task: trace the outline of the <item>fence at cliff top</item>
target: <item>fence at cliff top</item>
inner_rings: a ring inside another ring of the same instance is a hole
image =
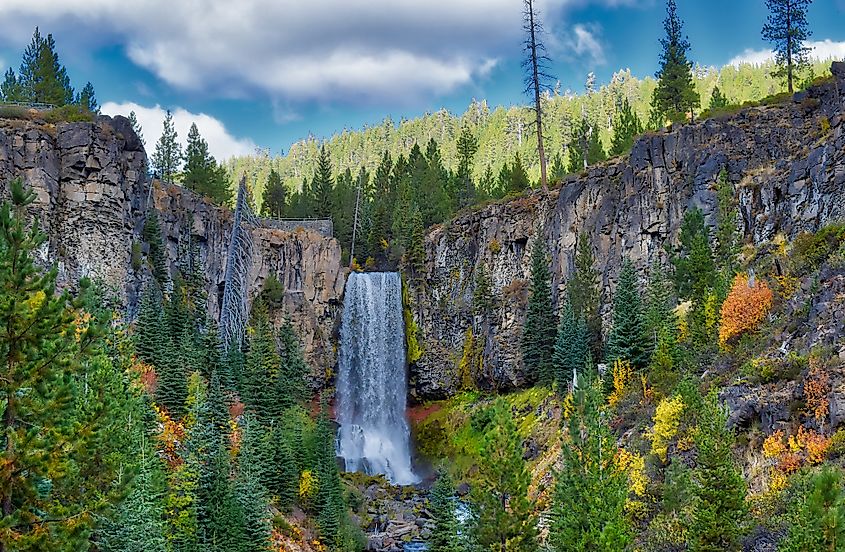
[[[325,237],[333,237],[333,223],[331,219],[287,219],[265,218],[258,218],[258,225],[262,227],[276,229],[290,232],[294,232],[301,228],[304,229],[314,231]]]
[[[50,110],[56,108],[56,105],[51,104],[36,102],[8,101],[0,101],[0,107],[20,107],[39,110]]]

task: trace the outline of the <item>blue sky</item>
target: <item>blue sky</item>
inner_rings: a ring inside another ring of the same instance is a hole
[[[492,105],[523,103],[520,61],[520,0],[238,0],[3,0],[0,4],[0,68],[15,67],[35,25],[54,34],[62,60],[77,87],[92,80],[105,112],[138,112],[150,148],[158,134],[163,108],[173,108],[181,138],[195,119],[217,157],[250,152],[258,145],[277,153],[310,133],[323,138],[337,131],[379,122],[386,116],[410,118],[443,107],[461,113],[473,98],[486,99]],[[552,70],[564,89],[581,90],[587,73],[594,70],[600,83],[608,81],[615,70],[629,67],[638,77],[655,73],[665,6],[660,0],[536,0],[547,31],[546,42],[553,60]],[[737,59],[759,60],[765,58],[768,47],[759,37],[766,14],[763,0],[677,0],[692,47],[691,57],[700,64],[720,66]],[[816,0],[810,9],[809,20],[819,55],[845,57],[845,0]]]

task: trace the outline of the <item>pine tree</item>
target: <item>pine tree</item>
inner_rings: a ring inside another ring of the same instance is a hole
[[[703,403],[703,407],[700,411],[698,428],[695,434],[695,442],[698,453],[696,466],[691,475],[693,499],[692,522],[689,529],[690,539],[690,549],[694,552],[712,552],[737,549],[744,531],[743,524],[747,510],[746,499],[747,487],[741,471],[736,465],[732,457],[732,448],[735,442],[734,431],[727,428],[727,411],[719,403],[716,394],[711,394]]]
[[[802,552],[810,550],[818,550],[837,551],[842,549],[845,542],[845,491],[843,491],[843,476],[840,469],[826,465],[822,470],[811,477],[806,491],[797,488],[793,498],[797,503],[791,521],[787,538],[779,544],[778,549],[784,552]]]
[[[155,282],[150,282],[145,287],[142,293],[135,334],[136,348],[139,358],[145,362],[154,366],[161,365],[164,359],[163,341],[170,338],[165,329],[162,314],[162,300],[161,293]]]
[[[728,177],[727,171],[723,168],[719,173],[716,190],[717,196],[717,211],[714,255],[720,275],[720,294],[723,299],[726,295],[737,271],[737,256],[739,252],[740,234],[738,227],[739,215],[736,205],[735,190]]]
[[[48,34],[46,38],[42,37],[38,27],[36,27],[31,41],[24,52],[18,80],[24,99],[29,102],[44,103],[59,106],[63,106],[73,102],[74,95],[66,69],[59,61],[52,35]]]
[[[286,189],[279,174],[275,169],[271,169],[262,196],[262,212],[263,216],[275,218],[282,218],[285,211]]]
[[[88,111],[92,113],[99,113],[100,110],[92,83],[89,81],[77,95],[75,101],[75,103]]]
[[[505,195],[516,195],[530,188],[531,184],[527,173],[521,159],[519,152],[514,156],[514,160],[508,171],[508,178],[504,185]]]
[[[471,205],[475,202],[477,193],[472,174],[473,159],[478,150],[478,143],[477,139],[466,124],[462,128],[456,144],[458,155],[458,166],[456,178],[459,188],[454,198],[454,202],[459,209]]]
[[[536,535],[536,523],[532,513],[533,507],[528,498],[528,489],[531,477],[523,458],[522,440],[517,431],[509,406],[501,399],[497,399],[491,407],[489,428],[483,442],[481,457],[487,460],[479,465],[477,484],[473,489],[473,502],[478,514],[473,531],[476,540],[484,549],[499,552],[515,551],[528,552],[537,550]]]
[[[130,111],[128,118],[132,128],[143,145],[147,144],[146,143],[143,134],[142,128],[137,118],[136,112]]]
[[[23,89],[15,74],[14,70],[10,67],[4,75],[4,79],[0,87],[0,100],[8,102],[21,102],[26,100]]]
[[[429,494],[429,509],[434,526],[429,537],[428,542],[430,552],[462,552],[461,539],[461,534],[455,510],[456,505],[454,498],[455,489],[451,478],[446,470],[438,470],[437,479]]]
[[[808,30],[807,9],[813,0],[766,0],[766,6],[770,13],[762,30],[763,39],[773,44],[779,69],[774,75],[779,76],[785,76],[787,80],[787,88],[790,95],[794,90],[793,82],[796,70],[809,63],[810,49],[803,44],[813,34]]]
[[[727,98],[723,95],[717,84],[717,86],[714,87],[709,104],[709,109],[712,111],[725,108],[728,104]]]
[[[562,157],[559,152],[556,152],[552,159],[549,178],[550,177],[551,182],[556,183],[561,183],[568,173]]]
[[[599,271],[594,268],[595,262],[592,244],[587,233],[582,231],[577,236],[574,266],[574,272],[567,285],[568,297],[572,304],[573,311],[576,319],[583,318],[586,324],[590,351],[593,358],[597,359],[601,358],[602,348],[602,322],[600,311]]]
[[[186,368],[182,361],[187,358],[187,353],[180,351],[176,345],[168,339],[163,348],[161,364],[155,367],[157,376],[155,397],[158,404],[166,409],[170,416],[175,419],[180,418],[185,412],[185,403],[188,395],[187,382],[187,373]]]
[[[425,266],[425,246],[424,242],[425,236],[425,229],[423,223],[422,216],[419,209],[415,207],[410,212],[409,229],[410,233],[408,243],[408,248],[406,254],[407,262],[411,270],[412,277],[416,280],[421,279]]]
[[[613,301],[613,309],[612,326],[608,336],[606,359],[610,362],[620,359],[630,361],[635,368],[644,368],[648,363],[651,351],[650,341],[645,332],[645,324],[635,268],[629,259],[624,259]]]
[[[685,120],[688,112],[694,117],[694,110],[700,106],[700,97],[694,86],[691,67],[691,63],[687,57],[690,45],[683,33],[683,23],[677,13],[677,8],[675,0],[667,0],[667,16],[664,22],[665,37],[660,40],[662,51],[660,57],[660,68],[655,75],[658,79],[658,83],[652,98],[652,108],[664,118],[669,117],[672,121]]]
[[[573,130],[573,137],[568,147],[569,157],[567,167],[567,172],[571,174],[580,174],[587,168],[587,154],[589,146],[589,125],[586,119],[582,117]]]
[[[152,165],[163,182],[172,184],[181,166],[183,156],[181,146],[177,141],[178,135],[175,129],[171,111],[168,108],[163,124],[163,131],[156,145],[151,160]]]
[[[201,136],[195,123],[193,123],[189,131],[185,153],[185,162],[183,178],[183,185],[201,195],[209,198],[218,204],[226,204],[231,202],[232,192],[225,168],[218,165],[214,157],[210,154],[207,143]]]
[[[635,138],[644,132],[643,126],[638,116],[631,106],[627,98],[625,98],[613,122],[613,136],[609,153],[611,157],[619,156],[629,151],[632,147]]]
[[[599,133],[598,128],[591,124],[587,138],[587,165],[591,166],[604,161],[607,157],[602,145]]]
[[[333,211],[333,190],[334,184],[333,171],[328,151],[324,144],[321,148],[312,182],[312,188],[315,200],[314,207],[314,216],[322,218],[330,218]]]
[[[10,201],[0,207],[0,350],[4,370],[0,382],[0,423],[4,442],[0,457],[0,550],[55,550],[84,549],[92,529],[93,516],[101,513],[103,507],[116,502],[126,489],[126,479],[120,479],[112,440],[124,439],[123,434],[108,435],[109,431],[118,431],[126,413],[112,390],[129,393],[129,386],[113,374],[118,371],[103,354],[105,348],[106,322],[95,312],[91,312],[91,284],[84,278],[79,285],[79,295],[74,300],[67,292],[56,294],[56,268],[44,271],[35,262],[47,237],[34,225],[27,224],[27,212],[36,195],[24,187],[19,178],[9,184]],[[110,378],[98,402],[92,400],[93,389],[83,387],[89,377],[93,383],[105,382],[101,376]]]
[[[631,539],[631,530],[624,509],[628,493],[627,473],[618,465],[618,452],[615,436],[608,426],[608,415],[603,406],[603,396],[599,382],[588,380],[574,392],[572,413],[566,423],[567,430],[562,447],[561,469],[557,476],[554,490],[549,542],[555,552],[607,550],[624,550]]]
[[[531,284],[526,317],[523,328],[521,348],[526,377],[530,381],[538,381],[551,382],[554,377],[552,370],[552,357],[556,336],[556,324],[551,294],[551,280],[547,247],[542,235],[539,231],[535,238],[531,256]]]

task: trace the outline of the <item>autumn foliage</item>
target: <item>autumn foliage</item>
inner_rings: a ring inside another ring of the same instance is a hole
[[[773,300],[773,292],[764,281],[750,282],[748,277],[744,274],[738,274],[734,280],[731,291],[723,303],[721,309],[721,320],[719,332],[720,345],[725,346],[729,341],[746,332],[754,330],[765,318],[771,308]]]

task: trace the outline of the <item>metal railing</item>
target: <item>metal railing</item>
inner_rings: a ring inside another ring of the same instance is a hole
[[[7,101],[0,101],[0,107],[22,107],[30,109],[34,109],[42,111],[47,110],[55,109],[56,105],[38,102]]]

